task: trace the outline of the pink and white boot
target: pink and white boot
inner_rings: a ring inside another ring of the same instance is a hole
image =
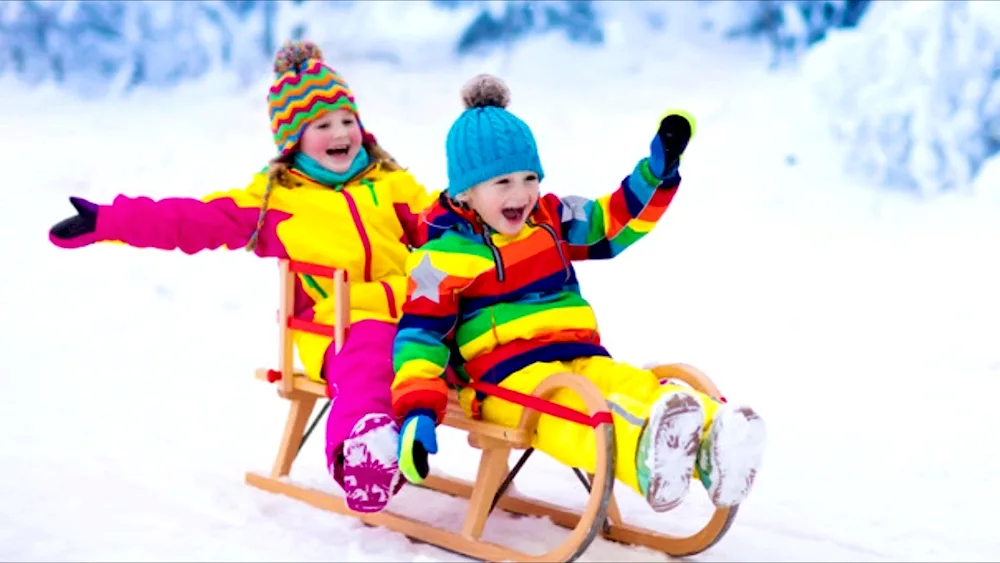
[[[377,512],[382,511],[402,485],[396,452],[399,439],[398,425],[392,417],[384,414],[369,414],[362,418],[354,427],[343,445],[342,485],[344,489],[347,507],[356,512]]]

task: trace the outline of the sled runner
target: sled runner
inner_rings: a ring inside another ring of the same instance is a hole
[[[466,418],[452,391],[444,425],[467,432],[469,445],[482,451],[475,482],[430,474],[421,487],[469,500],[465,517],[459,530],[446,530],[391,511],[393,505],[379,513],[357,513],[348,509],[341,495],[295,484],[289,477],[291,467],[304,442],[324,415],[329,401],[306,431],[308,421],[318,399],[328,398],[326,384],[311,380],[294,369],[292,329],[333,336],[338,352],[344,341],[349,325],[349,285],[344,271],[307,263],[280,260],[279,369],[257,369],[256,378],[276,384],[280,396],[290,402],[289,412],[275,462],[269,475],[247,472],[246,483],[259,489],[292,497],[315,507],[356,518],[369,525],[387,528],[440,548],[484,561],[572,561],[582,555],[598,535],[615,542],[658,550],[672,556],[692,555],[710,548],[726,534],[738,508],[717,509],[707,523],[689,536],[671,536],[625,523],[614,496],[615,437],[608,405],[594,384],[574,374],[562,373],[547,377],[530,396],[478,382],[475,389],[525,407],[518,428],[514,429]],[[597,449],[597,473],[591,476],[573,468],[589,498],[580,513],[545,502],[528,499],[509,492],[510,485],[533,451],[530,438],[541,414],[564,418],[594,428]],[[480,539],[488,518],[496,508],[516,514],[549,518],[555,524],[571,531],[561,544],[545,554],[530,554]],[[295,281],[298,273],[334,279],[337,322],[333,327],[292,317]],[[715,397],[722,396],[708,377],[685,364],[670,364],[652,368],[659,378],[679,381]],[[546,400],[561,387],[571,389],[582,398],[589,412],[585,414]],[[525,451],[511,470],[509,459],[512,449]]]

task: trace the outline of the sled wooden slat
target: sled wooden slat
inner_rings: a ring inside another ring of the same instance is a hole
[[[589,497],[583,510],[576,511],[513,494],[503,482],[509,473],[509,454],[514,450],[528,449],[541,413],[525,407],[517,429],[466,418],[452,390],[443,424],[467,433],[469,444],[480,450],[479,470],[474,483],[433,473],[419,487],[469,500],[465,518],[459,530],[444,530],[392,511],[392,501],[383,512],[363,514],[350,511],[342,495],[296,484],[288,476],[303,439],[303,434],[317,400],[327,397],[326,384],[309,379],[304,373],[294,370],[292,329],[301,330],[307,326],[292,320],[296,272],[334,279],[336,325],[322,329],[333,336],[337,352],[341,349],[349,329],[349,289],[345,272],[304,263],[281,260],[280,279],[278,369],[257,369],[255,379],[277,384],[278,395],[289,401],[289,411],[277,456],[269,475],[247,472],[245,482],[253,487],[299,500],[320,509],[354,517],[370,525],[383,527],[444,549],[485,561],[572,561],[581,556],[598,535],[613,541],[652,548],[673,556],[693,555],[710,547],[725,535],[736,513],[736,508],[717,510],[707,524],[689,537],[676,537],[625,524],[614,497],[615,438],[608,405],[595,386],[583,377],[567,373],[558,373],[544,380],[532,394],[543,402],[559,389],[569,389],[581,397],[593,422],[597,456],[595,474],[589,476]],[[556,525],[571,530],[563,541],[546,554],[530,554],[480,539],[495,502],[497,508],[512,513],[549,518]],[[658,377],[675,379],[718,398],[721,394],[708,377],[687,365],[670,364],[652,369]]]
[[[250,473],[245,482],[262,490],[287,496],[328,511],[351,516],[369,525],[383,527],[406,535],[411,538],[438,546],[457,553],[473,555],[485,561],[534,561],[530,556],[508,548],[432,527],[412,518],[386,510],[378,513],[352,513],[346,506],[342,498],[313,489],[301,487],[286,481],[271,479]]]
[[[290,467],[286,460],[299,448],[293,437],[299,436],[310,413],[303,409],[294,410],[294,414],[290,414],[278,459],[270,476],[254,473],[245,475],[246,483],[260,489],[288,496],[325,510],[356,517],[367,523],[387,528],[452,551],[487,561],[573,561],[579,556],[600,532],[612,496],[614,457],[614,435],[611,423],[600,424],[596,432],[597,467],[601,469],[595,477],[587,505],[567,538],[548,553],[540,555],[525,553],[503,546],[480,540],[495,497],[509,471],[509,455],[514,448],[527,446],[520,437],[530,435],[537,423],[539,413],[525,409],[516,430],[464,418],[464,414],[451,411],[444,422],[457,421],[466,426],[481,450],[479,468],[475,483],[467,491],[469,501],[465,519],[459,531],[443,530],[388,510],[375,514],[360,514],[349,511],[343,497],[313,488],[297,485],[287,479]],[[591,413],[606,407],[606,402],[592,383],[572,374],[560,373],[545,379],[535,391],[535,396],[546,399],[560,389],[569,389],[578,393]],[[309,401],[313,406],[318,396],[314,393],[298,390],[298,386],[316,388],[304,383],[293,383],[288,399],[295,405],[298,401]],[[267,381],[267,370],[258,370],[259,374]],[[306,379],[300,375],[292,379]]]
[[[609,510],[610,525],[601,535],[606,539],[628,545],[641,546],[660,551],[675,557],[681,557],[699,553],[715,544],[725,533],[735,518],[737,509],[718,509],[703,528],[690,536],[674,536],[627,524],[619,517],[612,517]],[[504,511],[522,515],[549,518],[555,525],[571,530],[580,522],[580,514],[561,506],[539,500],[529,499],[516,495],[506,495],[500,499],[497,506]],[[452,496],[469,499],[475,484],[465,480],[431,474],[421,486]]]
[[[474,420],[467,417],[458,403],[454,391],[449,393],[449,401],[444,422],[446,426],[473,433],[505,442],[515,449],[521,449],[530,447],[530,439],[521,429],[513,429]],[[289,388],[291,393],[300,393],[320,398],[327,396],[325,384],[307,378],[303,372],[295,371],[292,378],[293,382]],[[258,369],[255,373],[256,378],[263,381],[268,381],[269,369]]]

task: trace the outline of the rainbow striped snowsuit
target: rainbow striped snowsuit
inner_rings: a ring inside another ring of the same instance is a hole
[[[647,159],[642,159],[612,194],[593,200],[572,196],[543,195],[530,215],[526,227],[516,236],[500,235],[443,196],[425,214],[430,241],[407,258],[408,294],[394,344],[393,410],[401,420],[415,408],[434,411],[440,424],[446,408],[448,386],[443,378],[447,364],[455,367],[460,402],[468,415],[511,426],[517,423],[521,407],[476,392],[464,385],[471,381],[482,381],[528,393],[549,374],[570,369],[589,378],[610,394],[618,385],[650,385],[649,394],[659,385],[652,373],[612,361],[601,343],[595,312],[581,295],[572,261],[612,258],[649,233],[669,205],[680,183],[679,173],[662,183],[650,173]],[[587,467],[585,437],[579,440],[567,438],[568,429],[551,431],[550,443],[535,446],[574,467]],[[626,438],[624,446],[634,455],[639,429]],[[552,399],[582,410],[582,404],[570,397]],[[648,414],[648,405],[637,405],[637,418]]]

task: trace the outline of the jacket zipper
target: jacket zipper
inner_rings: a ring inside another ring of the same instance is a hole
[[[566,281],[570,281],[570,266],[568,260],[567,260],[562,248],[560,239],[554,229],[549,225],[545,223],[538,223],[540,224],[533,223],[530,219],[527,221],[527,225],[540,227],[550,235],[554,242],[561,262],[564,268],[566,275]]]
[[[381,284],[385,292],[388,304],[390,318],[395,319],[398,317],[396,309],[395,298],[394,293],[389,283],[385,281],[380,281]]]
[[[364,274],[364,280],[367,282],[371,281],[372,271],[372,249],[370,240],[362,222],[357,206],[352,196],[346,191],[339,191],[344,196],[361,241],[365,253]]]
[[[491,236],[489,226],[484,225],[482,236],[484,242],[491,251],[493,255],[497,274],[497,280],[502,283],[505,279],[505,275],[502,257],[499,249],[493,242]]]
[[[365,253],[364,274],[364,278],[366,282],[372,281],[372,268],[373,254],[370,239],[362,222],[356,203],[351,195],[346,191],[339,191],[345,198],[358,233]],[[390,318],[396,319],[398,315],[396,310],[394,294],[389,284],[382,280],[381,284],[385,292]]]

